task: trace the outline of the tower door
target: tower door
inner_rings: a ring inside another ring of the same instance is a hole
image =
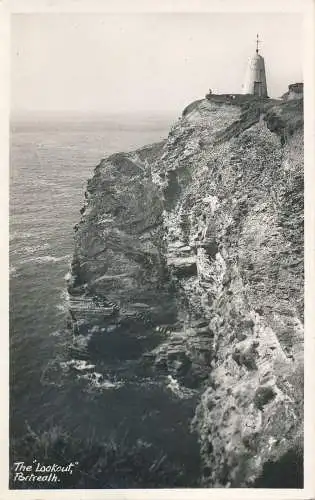
[[[256,81],[254,83],[254,95],[260,96],[261,94],[261,83]]]

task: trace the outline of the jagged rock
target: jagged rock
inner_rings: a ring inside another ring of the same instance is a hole
[[[218,252],[219,248],[218,244],[215,239],[212,239],[212,241],[210,238],[203,240],[199,246],[205,249],[208,256],[212,258],[216,257],[215,256]]]
[[[175,275],[179,278],[188,277],[197,274],[197,268],[196,261],[195,257],[170,257],[167,261],[169,267]]]
[[[261,410],[262,410],[264,406],[276,396],[276,393],[274,389],[273,385],[260,385],[257,389],[254,398],[254,403],[257,408]]]
[[[257,351],[257,347],[259,344],[256,340],[248,339],[243,341],[236,344],[235,346],[235,350],[232,355],[232,358],[240,365],[244,365],[247,369],[252,370],[257,369],[255,358],[258,356]]]
[[[302,434],[303,394],[303,100],[258,99],[253,96],[209,95],[207,99],[194,102],[184,110],[182,118],[175,123],[166,141],[128,154],[116,154],[102,161],[88,183],[85,213],[75,232],[76,249],[69,282],[70,306],[77,300],[87,305],[90,297],[103,297],[112,308],[112,315],[95,308],[73,306],[73,323],[82,335],[94,327],[113,329],[112,342],[121,335],[139,361],[151,375],[162,373],[179,395],[191,388],[200,395],[192,426],[198,434],[202,454],[204,486],[252,486],[263,472],[265,463],[280,464],[283,456],[295,456],[296,444]]]

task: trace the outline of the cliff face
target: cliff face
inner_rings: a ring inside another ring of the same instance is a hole
[[[76,228],[75,251],[69,283],[71,324],[75,342],[95,342],[92,332],[105,332],[128,343],[130,356],[138,360],[138,367],[153,377],[162,376],[178,398],[197,398],[192,427],[199,439],[202,459],[202,486],[263,486],[266,468],[279,467],[286,456],[299,457],[302,439],[303,405],[303,102],[247,99],[219,101],[210,98],[192,103],[172,128],[166,141],[128,154],[116,154],[102,161],[88,185],[81,221]],[[111,362],[110,352],[103,355]]]

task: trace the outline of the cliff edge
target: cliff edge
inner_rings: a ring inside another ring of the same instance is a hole
[[[174,397],[193,400],[195,411],[191,425],[198,438],[202,461],[201,486],[217,487],[278,486],[272,482],[273,469],[283,487],[301,487],[303,409],[303,100],[278,100],[252,98],[248,96],[211,96],[188,106],[172,128],[166,140],[130,153],[118,153],[101,161],[87,187],[81,220],[75,229],[75,250],[68,282],[70,301],[69,326],[73,332],[73,346],[107,362],[108,368],[114,363],[118,345],[128,353],[120,361],[120,368],[126,374],[133,362],[133,377],[144,376],[162,379]]]

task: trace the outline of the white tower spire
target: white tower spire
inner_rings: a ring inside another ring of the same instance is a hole
[[[257,33],[256,38],[256,51],[257,55],[259,51],[259,47],[260,39],[259,41],[259,36]]]
[[[256,42],[256,52],[254,56],[249,59],[242,92],[244,94],[249,94],[256,95],[262,97],[268,97],[267,89],[266,76],[264,59],[259,53],[259,43],[262,43],[259,39],[259,35],[257,33]]]

